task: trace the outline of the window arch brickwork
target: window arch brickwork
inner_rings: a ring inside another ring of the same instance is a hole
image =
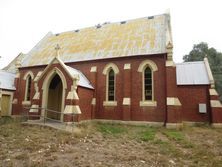
[[[156,64],[151,60],[146,60],[140,63],[142,64],[139,65],[138,72],[142,72],[142,95],[140,103],[140,106],[156,106],[157,104],[155,100],[154,99],[154,72],[159,70]]]
[[[118,66],[113,63],[110,63],[106,65],[103,70],[103,74],[106,75],[106,98],[103,104],[106,106],[116,106],[117,104],[115,95],[116,89],[116,76],[119,72]]]
[[[25,91],[24,102],[23,103],[26,104],[25,102],[30,102],[31,100],[31,89],[32,81],[34,78],[34,73],[33,75],[32,71],[29,71],[24,75],[23,80],[25,80],[25,84],[26,82],[25,87]],[[26,103],[28,104],[30,103]]]

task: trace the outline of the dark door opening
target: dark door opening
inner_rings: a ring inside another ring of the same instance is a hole
[[[62,100],[63,88],[61,79],[58,74],[56,74],[51,81],[50,86],[49,84],[48,94],[48,98],[47,109],[53,110],[59,112],[61,112]],[[60,120],[61,116],[61,113],[56,113],[51,111],[47,111],[47,117],[53,119]]]

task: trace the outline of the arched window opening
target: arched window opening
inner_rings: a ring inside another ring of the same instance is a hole
[[[149,66],[147,66],[144,71],[144,98],[145,102],[147,100],[152,100],[152,71]]]
[[[108,101],[114,101],[115,97],[115,74],[113,70],[114,69],[110,69],[109,73],[108,74]]]
[[[31,81],[32,79],[30,75],[29,75],[26,80],[26,92],[25,101],[30,101],[31,97]]]

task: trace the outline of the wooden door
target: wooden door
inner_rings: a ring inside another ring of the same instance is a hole
[[[10,114],[9,115],[10,103],[10,95],[2,95],[1,102],[1,116],[9,116]]]

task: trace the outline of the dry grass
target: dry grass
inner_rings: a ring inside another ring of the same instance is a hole
[[[154,128],[146,126],[130,126],[122,125],[100,124],[92,124],[80,125],[79,130],[72,134],[38,126],[22,126],[18,121],[6,120],[0,119],[0,166],[47,166],[134,166],[221,166],[222,162],[222,129],[215,129],[207,126],[193,127],[186,127],[180,130],[170,130],[163,128]]]

